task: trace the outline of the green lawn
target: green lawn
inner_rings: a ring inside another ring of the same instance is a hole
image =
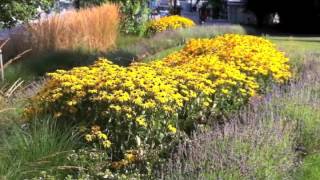
[[[304,53],[313,52],[320,53],[320,36],[309,37],[307,36],[303,37],[287,36],[267,36],[268,39],[275,43],[281,48],[282,48],[286,51],[288,51],[292,52],[296,51]]]
[[[294,175],[296,177],[293,179],[315,179],[319,178],[320,170],[320,159],[319,138],[318,134],[320,129],[319,117],[317,117],[320,113],[320,108],[315,108],[316,104],[301,104],[304,99],[297,99],[296,102],[289,101],[285,101],[288,110],[293,107],[296,107],[287,112],[292,119],[302,119],[304,124],[301,136],[302,136],[302,143],[305,147],[308,153],[308,155],[304,158],[303,163]],[[291,65],[296,66],[292,68],[304,69],[303,68],[302,64],[308,61],[316,61],[320,60],[320,36],[306,37],[284,36],[267,36],[268,40],[269,39],[277,45],[279,49],[283,50],[290,59]],[[315,88],[309,84],[308,88],[301,90],[300,94],[304,94],[309,92],[307,89]],[[312,98],[313,100],[320,96],[312,94]],[[297,107],[297,103],[302,105],[299,107]],[[318,66],[315,63],[314,66]],[[315,92],[319,92],[318,90]]]

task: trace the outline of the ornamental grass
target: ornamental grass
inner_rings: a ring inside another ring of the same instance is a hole
[[[218,121],[226,114],[238,109],[243,105],[247,103],[250,98],[265,90],[265,85],[269,83],[283,83],[291,77],[288,59],[268,41],[260,37],[237,35],[224,35],[213,39],[191,40],[182,50],[172,54],[162,60],[155,61],[150,63],[135,63],[126,68],[116,65],[105,59],[98,60],[94,65],[87,67],[78,67],[68,71],[61,70],[48,74],[48,80],[45,86],[38,95],[34,97],[30,106],[26,111],[26,115],[43,114],[43,113],[52,114],[63,123],[73,123],[84,126],[84,141],[97,147],[105,148],[115,160],[123,159],[125,154],[133,150],[139,151],[134,159],[142,159],[147,158],[147,153],[152,152],[160,156],[161,152],[165,151],[172,146],[174,139],[186,133],[191,133],[197,124],[209,124],[208,120],[215,116]],[[120,160],[113,167],[124,167]],[[158,158],[152,157],[153,162]]]
[[[32,48],[34,52],[61,50],[72,50],[76,48],[86,48],[84,49],[103,51],[109,49],[115,45],[117,34],[118,36],[118,27],[120,19],[119,10],[117,6],[112,4],[106,4],[101,6],[83,9],[76,11],[69,11],[61,14],[57,14],[47,18],[40,20],[29,25],[28,30],[30,34],[30,41],[32,44]]]

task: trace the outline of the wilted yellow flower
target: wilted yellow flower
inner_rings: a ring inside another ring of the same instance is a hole
[[[91,127],[91,133],[93,134],[97,134],[101,133],[101,127],[97,125],[95,125]]]

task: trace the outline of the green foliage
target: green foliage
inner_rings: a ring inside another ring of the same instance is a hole
[[[317,153],[316,153],[306,157],[303,161],[301,166],[302,166],[296,174],[294,179],[299,180],[307,180],[318,179],[320,176],[320,156],[319,152]]]
[[[96,5],[100,5],[107,2],[107,0],[87,0],[83,1],[84,0],[80,1],[80,6],[83,7],[88,7]]]
[[[52,0],[2,0],[0,4],[0,25],[4,26],[5,27],[11,27],[17,24],[17,23],[27,21],[33,18],[37,13],[37,8],[40,7],[44,10],[47,11],[51,7],[52,7],[54,1]]]
[[[10,129],[7,133],[1,135],[0,158],[0,179],[18,179],[31,178],[38,175],[41,171],[46,171],[54,174],[58,172],[59,168],[58,166],[64,166],[66,160],[66,156],[68,152],[75,148],[75,136],[71,135],[70,129],[58,127],[51,118],[44,118],[42,119],[36,119],[29,123],[23,125],[17,124]]]
[[[145,32],[147,28],[146,24],[149,19],[150,11],[148,7],[148,1],[146,0],[109,0],[112,2],[119,3],[120,5],[121,11],[123,16],[122,17],[121,28],[121,32],[127,34],[132,34],[143,35]]]

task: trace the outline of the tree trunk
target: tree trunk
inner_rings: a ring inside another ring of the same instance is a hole
[[[256,13],[257,25],[259,28],[263,27],[264,23],[265,14],[258,13],[257,15]]]

